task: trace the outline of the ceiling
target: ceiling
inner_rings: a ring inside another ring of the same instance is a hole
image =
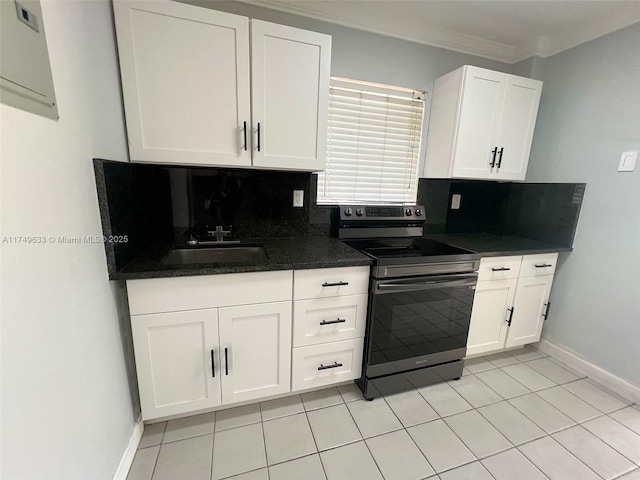
[[[240,0],[246,3],[283,11],[389,36],[475,55],[509,63],[515,63],[534,55],[546,57],[640,21],[640,0]]]

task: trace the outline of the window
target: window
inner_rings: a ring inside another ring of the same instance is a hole
[[[418,180],[418,168],[424,112],[425,94],[409,89],[332,77],[330,88],[326,171],[318,174],[318,204],[415,204]]]

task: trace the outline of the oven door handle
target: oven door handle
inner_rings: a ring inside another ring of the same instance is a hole
[[[465,278],[452,280],[453,279],[436,280],[432,281],[404,283],[378,283],[376,286],[376,290],[390,291],[415,291],[447,287],[453,287],[474,286],[477,282],[477,277],[475,276]]]

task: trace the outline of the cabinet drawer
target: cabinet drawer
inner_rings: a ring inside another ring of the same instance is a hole
[[[497,280],[502,280],[518,278],[522,260],[522,256],[511,256],[507,257],[498,257],[482,258],[478,274],[478,281]]]
[[[549,275],[553,275],[556,267],[558,254],[556,253],[552,253],[550,254],[526,255],[523,257],[521,269],[520,277],[531,277]]]
[[[365,294],[305,300],[294,301],[294,319],[293,346],[297,347],[332,342],[360,337],[364,337],[368,296]]]
[[[320,386],[328,385],[355,379],[361,376],[363,349],[363,338],[349,340],[305,347],[294,348],[292,356],[292,392]]]
[[[291,300],[292,282],[292,271],[276,271],[181,277],[132,280],[127,281],[128,298],[131,315],[189,310],[248,304],[267,303]]]
[[[294,272],[294,300],[318,298],[331,297],[346,295],[364,294],[368,292],[369,272],[369,266],[364,266],[360,267],[347,267],[320,269],[304,270],[298,270]]]

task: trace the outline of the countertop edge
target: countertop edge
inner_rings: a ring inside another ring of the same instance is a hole
[[[135,272],[115,272],[109,275],[109,280],[130,280],[179,277],[228,274],[292,270],[304,270],[320,268],[333,268],[357,266],[371,266],[373,262],[372,259],[364,258],[362,259],[355,259],[321,262],[323,263],[315,262],[306,263],[302,262],[277,264],[253,265],[226,267],[208,267],[178,270],[154,270]]]
[[[493,251],[485,252],[481,251],[477,251],[483,258],[486,257],[513,256],[543,254],[552,253],[569,252],[573,251],[573,247],[557,247],[555,248],[536,249],[520,250]]]

